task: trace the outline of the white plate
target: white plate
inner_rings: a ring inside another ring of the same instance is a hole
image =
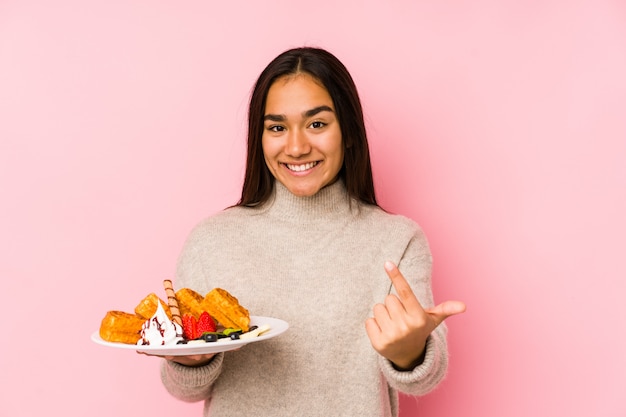
[[[264,325],[270,325],[270,330],[256,337],[248,339],[240,339],[232,340],[228,338],[219,339],[218,341],[201,344],[185,344],[164,346],[136,345],[105,341],[99,336],[99,331],[95,331],[91,336],[91,340],[100,345],[117,348],[134,350],[138,352],[164,356],[180,356],[223,352],[235,349],[250,343],[262,341],[278,336],[288,329],[288,323],[280,319],[260,316],[251,316],[251,325],[256,325],[260,327]]]

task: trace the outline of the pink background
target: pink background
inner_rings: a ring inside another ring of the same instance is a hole
[[[383,206],[416,219],[428,233],[435,259],[434,282],[437,300],[462,299],[468,303],[467,314],[449,320],[451,365],[448,377],[437,391],[417,401],[403,397],[401,416],[625,416],[626,334],[624,327],[626,201],[626,7],[623,1],[342,1],[222,1],[16,1],[0,0],[0,269],[3,317],[0,353],[0,416],[36,416],[61,413],[66,416],[201,415],[201,404],[183,404],[169,397],[159,383],[157,360],[95,345],[88,339],[108,309],[131,310],[148,292],[161,291],[161,280],[171,277],[184,238],[196,221],[237,201],[243,174],[246,104],[254,79],[269,60],[288,47],[319,45],[337,54],[351,70],[362,95],[370,135],[376,181]]]

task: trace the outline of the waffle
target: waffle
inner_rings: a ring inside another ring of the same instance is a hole
[[[121,311],[108,311],[102,321],[99,331],[100,337],[104,340],[111,342],[116,342],[130,344],[135,344],[139,340],[143,324],[145,320],[139,316]]]
[[[202,308],[206,311],[221,324],[225,327],[229,327],[241,329],[245,332],[249,330],[250,318],[249,311],[239,304],[238,300],[225,290],[220,288],[213,288],[205,297],[202,303]]]
[[[176,292],[176,299],[177,299],[180,312],[180,315],[183,316],[186,314],[190,314],[197,318],[201,315],[204,310],[204,306],[202,305],[204,297],[195,291],[189,288],[182,288]]]
[[[135,314],[144,320],[144,321],[150,319],[155,313],[157,309],[157,301],[161,302],[161,304],[170,320],[172,319],[172,315],[169,307],[167,303],[162,300],[154,293],[149,293],[135,308]]]

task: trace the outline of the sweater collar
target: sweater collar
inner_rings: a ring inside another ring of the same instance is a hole
[[[291,219],[300,222],[321,221],[323,222],[333,218],[346,216],[351,210],[350,199],[342,179],[323,188],[314,195],[306,197],[302,197],[294,195],[279,181],[275,181],[273,196],[268,202],[266,208],[270,214],[281,217],[286,220]],[[357,207],[356,201],[352,201],[352,206]]]

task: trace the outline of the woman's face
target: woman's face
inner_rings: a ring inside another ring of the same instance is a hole
[[[344,156],[340,126],[335,113],[333,102],[327,90],[308,74],[298,74],[277,79],[269,89],[266,101],[262,142],[265,161],[271,173],[279,181],[293,194],[299,196],[311,196],[327,185],[335,181],[342,166]]]

